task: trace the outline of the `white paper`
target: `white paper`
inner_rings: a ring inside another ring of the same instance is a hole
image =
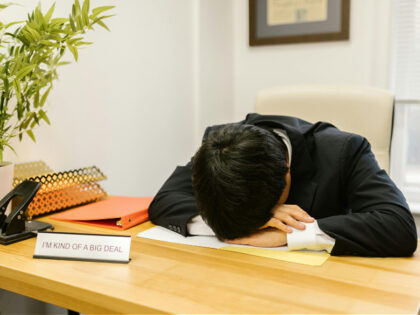
[[[214,236],[191,236],[185,237],[180,234],[159,226],[158,226],[139,233],[137,236],[139,237],[156,240],[189,245],[204,247],[213,248],[219,248],[227,246],[228,244],[220,241]]]
[[[148,239],[163,241],[181,244],[211,248],[215,248],[217,249],[228,246],[241,247],[253,247],[255,246],[239,245],[235,245],[227,243],[220,241],[214,236],[191,236],[185,237],[180,234],[159,226],[157,226],[140,233],[136,236]],[[288,246],[282,246],[284,247],[269,248],[267,249],[276,250],[288,250]]]

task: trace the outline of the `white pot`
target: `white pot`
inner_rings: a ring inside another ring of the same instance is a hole
[[[7,194],[12,190],[13,179],[14,173],[14,164],[10,162],[2,162],[4,163],[0,163],[0,201]],[[10,210],[11,205],[9,203],[9,206],[6,212],[7,214]]]

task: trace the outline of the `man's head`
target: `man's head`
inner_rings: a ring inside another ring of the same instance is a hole
[[[285,202],[287,198],[290,181],[290,174],[288,170],[286,147],[282,141],[270,131],[253,125],[231,124],[210,132],[195,155],[193,161],[193,174],[192,181],[199,211],[203,218],[220,239],[232,239],[245,236],[256,231],[268,221],[272,215],[271,210],[279,200]]]

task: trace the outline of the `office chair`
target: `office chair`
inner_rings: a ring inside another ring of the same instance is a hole
[[[320,121],[330,122],[341,130],[362,135],[370,142],[374,154],[380,166],[389,173],[390,161],[389,155],[390,151],[394,100],[393,95],[389,91],[376,88],[360,86],[320,85],[304,85],[302,86],[282,86],[262,90],[258,93],[255,110],[260,114],[270,114],[292,116],[298,117],[313,123]]]

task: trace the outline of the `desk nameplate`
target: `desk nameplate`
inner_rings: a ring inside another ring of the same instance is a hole
[[[55,259],[62,260],[71,260],[94,261],[107,262],[128,263],[130,259],[129,257],[131,242],[131,236],[127,235],[84,234],[74,233],[52,232],[43,232],[38,234],[33,258]]]

